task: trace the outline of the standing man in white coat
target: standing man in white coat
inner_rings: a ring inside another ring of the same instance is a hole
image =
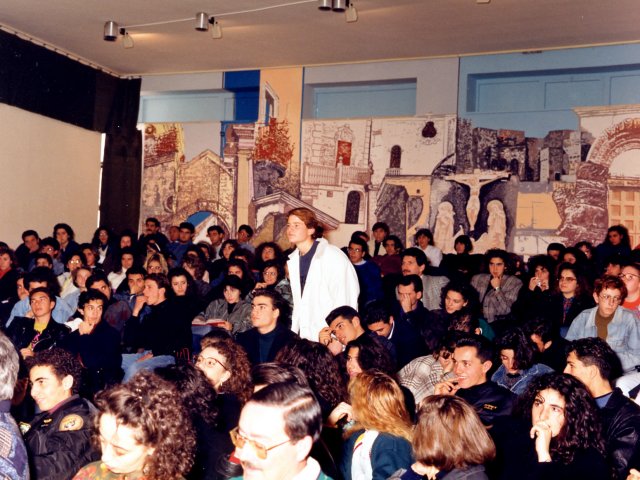
[[[292,330],[302,337],[317,342],[319,331],[326,326],[325,317],[336,307],[347,305],[357,309],[358,304],[359,286],[356,272],[346,255],[338,248],[329,244],[324,238],[316,239],[315,234],[318,223],[313,212],[306,208],[296,208],[288,213],[287,234],[289,241],[297,247],[290,255],[287,263],[288,267],[293,298]]]

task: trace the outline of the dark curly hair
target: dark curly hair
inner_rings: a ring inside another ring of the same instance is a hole
[[[60,381],[70,374],[73,378],[72,393],[77,394],[79,389],[82,372],[82,367],[79,361],[69,352],[57,347],[37,352],[34,356],[27,358],[26,363],[28,369],[30,370],[35,367],[41,366],[45,367],[49,366]]]
[[[265,267],[265,262],[273,260],[281,264],[285,263],[284,255],[281,247],[277,243],[273,242],[263,242],[256,248],[255,252],[255,256],[254,265],[258,271],[262,271]],[[263,260],[262,257],[263,251],[267,248],[271,248],[274,252],[275,258],[268,260]]]
[[[155,369],[155,373],[175,386],[179,394],[186,409],[192,420],[193,424],[205,423],[213,427],[216,425],[218,411],[215,405],[217,394],[215,390],[211,385],[204,373],[191,364],[181,364],[179,365],[171,365]]]
[[[344,355],[348,355],[350,348],[358,348],[358,363],[363,371],[365,370],[376,369],[381,371],[388,375],[394,376],[396,371],[394,362],[388,350],[379,342],[367,334],[364,334],[349,342],[348,342],[344,351]]]
[[[454,280],[446,284],[441,291],[441,308],[445,310],[445,300],[448,292],[452,291],[460,294],[465,302],[467,302],[466,306],[461,307],[475,315],[480,312],[480,304],[478,292],[467,281],[459,280]]]
[[[593,448],[604,455],[604,443],[601,431],[601,424],[594,400],[581,382],[570,375],[557,373],[554,372],[539,376],[533,379],[524,394],[519,399],[514,413],[527,421],[528,426],[532,424],[532,408],[538,393],[546,389],[552,389],[559,393],[565,400],[564,424],[558,435],[551,440],[550,451],[552,458],[565,464],[571,464],[577,451],[581,449]]]
[[[583,270],[579,265],[566,262],[559,264],[556,270],[556,278],[560,279],[562,272],[566,270],[571,271],[576,279],[577,283],[577,287],[575,292],[575,296],[577,297],[590,295],[592,290],[590,286],[587,278]],[[555,286],[558,288],[557,290],[559,293],[559,283]]]
[[[304,373],[312,390],[320,400],[322,405],[329,405],[333,408],[348,398],[346,387],[342,380],[339,365],[334,357],[324,345],[305,339],[297,339],[282,348],[276,356],[275,361],[280,363],[292,365],[301,369]]]
[[[218,393],[230,393],[235,395],[243,405],[249,398],[253,390],[253,386],[251,382],[251,365],[245,350],[231,339],[221,339],[210,347],[218,351],[218,353],[226,359],[225,366],[231,374],[229,379],[222,383],[218,388]]]
[[[513,368],[520,370],[527,370],[534,364],[534,346],[530,338],[526,336],[524,332],[521,328],[515,327],[502,334],[496,341],[496,350],[499,354],[503,350],[513,350],[514,354],[514,359]]]
[[[115,417],[118,423],[132,428],[136,433],[136,441],[143,445],[155,448],[154,453],[148,457],[145,467],[148,471],[147,477],[159,480],[173,480],[188,473],[192,465],[195,447],[195,436],[187,411],[181,403],[178,391],[171,383],[148,371],[140,371],[126,383],[120,384],[98,393],[95,398],[95,404],[99,411],[95,419],[96,433],[99,433],[99,419],[104,414],[109,414]]]

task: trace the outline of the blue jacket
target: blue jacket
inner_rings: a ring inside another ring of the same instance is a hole
[[[501,386],[510,390],[515,394],[519,396],[523,394],[531,381],[537,376],[547,373],[553,372],[554,370],[546,365],[542,364],[535,364],[528,369],[521,371],[521,376],[517,382],[510,388],[507,385],[505,380],[507,377],[507,371],[504,365],[500,365],[497,371],[492,375],[491,380]]]
[[[633,312],[623,307],[618,307],[615,312],[613,319],[608,326],[607,342],[620,358],[624,371],[627,371],[640,364],[640,329],[639,324]],[[595,323],[595,317],[598,306],[581,312],[573,321],[566,336],[566,340],[573,340],[590,337],[597,337],[597,331]]]
[[[411,444],[404,438],[385,433],[380,433],[373,443],[370,455],[373,474],[372,480],[385,480],[398,470],[402,468],[409,469],[413,462]],[[352,480],[351,472],[353,451],[354,446],[357,439],[363,430],[355,432],[345,441],[344,448],[344,455],[340,467],[345,480]]]

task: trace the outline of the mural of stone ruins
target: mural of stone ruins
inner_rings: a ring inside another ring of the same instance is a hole
[[[629,109],[608,107],[597,109],[575,109],[580,118],[580,131],[564,130],[551,131],[543,138],[527,138],[522,131],[475,128],[470,121],[452,115],[400,118],[302,121],[301,159],[291,158],[293,150],[286,123],[272,119],[268,126],[249,124],[226,126],[224,146],[217,146],[214,133],[208,140],[210,147],[186,157],[189,124],[148,124],[145,128],[143,216],[155,215],[165,224],[175,224],[201,211],[198,230],[216,222],[232,233],[238,227],[240,212],[247,212],[247,222],[257,229],[255,243],[275,238],[286,246],[283,217],[290,208],[305,206],[314,210],[325,225],[331,241],[343,246],[354,230],[369,230],[376,220],[384,221],[409,245],[417,228],[431,228],[437,244],[445,252],[453,252],[453,238],[463,233],[471,236],[477,254],[491,248],[505,248],[527,256],[545,251],[549,242],[560,241],[571,244],[584,239],[600,243],[609,225],[619,223],[627,224],[634,241],[640,241],[640,213],[629,209],[640,203],[634,196],[640,185],[640,167],[629,168],[626,157],[640,150],[640,111]],[[212,131],[221,125],[212,123]]]

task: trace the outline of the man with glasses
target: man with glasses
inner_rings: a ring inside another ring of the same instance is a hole
[[[275,383],[264,388],[255,393],[243,408],[238,427],[231,431],[231,437],[236,449],[235,455],[241,462],[244,471],[242,479],[275,480],[331,480],[322,471],[318,462],[309,456],[313,443],[319,438],[322,425],[321,409],[313,393],[308,389],[293,383]]]
[[[634,371],[635,367],[640,365],[640,330],[639,325],[633,312],[620,306],[624,301],[627,294],[627,289],[621,278],[612,276],[605,276],[595,281],[595,288],[593,296],[597,306],[593,308],[585,310],[574,319],[565,338],[570,341],[590,337],[599,337],[607,342],[620,358],[624,372]]]
[[[636,263],[631,263],[623,267],[619,276],[623,281],[627,289],[627,295],[623,303],[623,307],[633,311],[638,319],[640,320],[640,264]]]
[[[286,326],[288,315],[288,304],[277,291],[265,289],[258,289],[253,292],[253,298],[251,302],[251,321],[253,328],[238,334],[236,339],[237,343],[245,349],[250,360],[253,365],[274,361],[276,354],[291,340],[298,337]]]
[[[380,269],[373,261],[367,260],[368,250],[368,245],[361,237],[353,236],[350,240],[347,251],[349,259],[353,266],[357,275],[360,288],[360,292],[358,300],[359,311],[363,311],[367,304],[383,298],[382,279]]]

